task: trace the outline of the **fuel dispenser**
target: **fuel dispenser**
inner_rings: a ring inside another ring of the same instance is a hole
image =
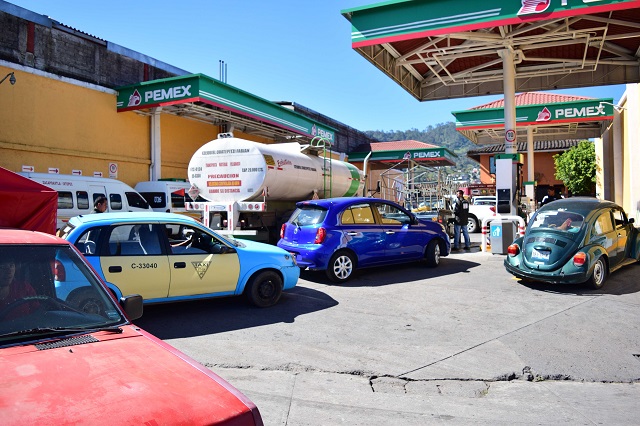
[[[497,213],[505,215],[517,215],[520,203],[521,181],[521,176],[523,161],[522,154],[512,153],[508,154],[496,154],[495,158],[496,170],[496,177]]]

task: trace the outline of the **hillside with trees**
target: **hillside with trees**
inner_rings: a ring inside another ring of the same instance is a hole
[[[404,131],[395,130],[387,131],[365,131],[367,135],[381,142],[408,140],[415,140],[447,148],[452,152],[458,156],[456,166],[445,168],[447,174],[472,174],[473,168],[478,169],[478,164],[466,156],[466,151],[477,146],[456,131],[454,122],[447,122],[438,124],[434,126],[429,125],[425,130],[412,129]]]

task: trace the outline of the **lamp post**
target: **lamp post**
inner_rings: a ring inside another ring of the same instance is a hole
[[[0,80],[0,84],[2,84],[9,76],[9,81],[13,86],[16,82],[16,79],[14,73],[15,72],[9,72],[5,77]]]

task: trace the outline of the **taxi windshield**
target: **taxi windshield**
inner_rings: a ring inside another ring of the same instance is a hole
[[[584,222],[584,218],[581,214],[565,209],[546,209],[537,212],[530,222],[529,227],[530,230],[548,230],[569,232],[576,233],[580,230]]]
[[[0,246],[0,345],[41,338],[92,331],[111,328],[127,323],[127,320],[121,313],[80,255],[68,245],[37,245],[5,244]]]

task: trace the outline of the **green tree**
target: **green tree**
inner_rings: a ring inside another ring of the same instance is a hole
[[[557,154],[553,156],[556,170],[555,177],[559,180],[563,181],[567,189],[574,195],[591,195],[595,194],[596,171],[596,162],[595,147],[593,143],[584,139],[576,146],[561,154]]]

